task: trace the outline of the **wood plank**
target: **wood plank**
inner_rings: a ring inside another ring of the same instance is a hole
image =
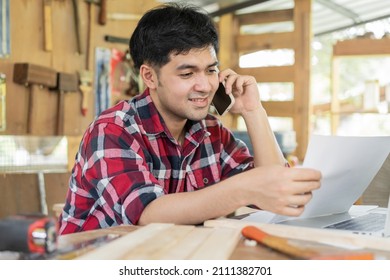
[[[294,66],[275,66],[271,67],[266,67],[244,68],[240,68],[236,71],[242,75],[247,75],[254,76],[258,83],[277,82],[294,82]]]
[[[236,48],[233,34],[238,34],[238,27],[237,22],[232,14],[227,14],[222,16],[221,16],[218,27],[219,27],[220,41],[219,60],[221,69],[232,68],[236,65],[239,59],[237,55],[238,55]]]
[[[339,41],[333,46],[333,56],[358,56],[385,55],[390,54],[390,38],[376,39],[358,38],[360,39],[353,39],[349,40]]]
[[[100,259],[110,259],[114,260],[125,259],[147,259],[151,260],[162,259],[228,259],[238,243],[240,236],[240,230],[232,228],[207,228],[184,225],[162,224],[157,223],[141,227],[110,242],[94,250],[88,252],[76,259],[87,259],[91,260]]]
[[[55,217],[56,212],[53,208],[54,204],[64,204],[66,195],[69,187],[68,183],[71,173],[45,173],[44,176],[45,187],[46,197],[46,202],[48,206],[48,214]]]
[[[199,227],[194,227],[189,234],[177,242],[176,246],[172,247],[168,250],[164,251],[163,254],[155,255],[156,258],[161,259],[171,260],[178,259],[189,259],[192,253],[203,244],[213,231],[215,229]]]
[[[189,259],[196,260],[204,259],[213,260],[217,260],[228,259],[232,253],[238,242],[241,235],[240,229],[234,228],[215,228],[211,234],[191,256]]]
[[[160,231],[152,237],[147,239],[136,247],[130,249],[127,253],[123,255],[122,259],[140,259],[144,260],[159,259],[172,249],[178,246],[179,241],[186,237],[194,228],[194,226],[186,226],[176,225],[163,230],[165,231]],[[188,254],[187,248],[182,247],[183,253]]]
[[[43,5],[43,14],[44,20],[43,24],[44,28],[44,50],[47,51],[52,51],[53,48],[52,43],[52,1],[50,0],[44,0]]]
[[[66,249],[66,247],[71,246],[92,240],[101,237],[108,235],[108,236],[112,237],[125,235],[138,229],[140,226],[128,225],[120,225],[102,229],[91,230],[74,233],[71,234],[61,235],[58,238],[58,249]]]
[[[331,104],[329,103],[323,103],[321,104],[317,104],[313,105],[313,114],[315,115],[319,115],[330,112]]]
[[[238,15],[237,17],[240,25],[247,25],[260,24],[278,22],[292,21],[293,19],[293,9],[285,9],[281,10],[267,11],[262,12],[258,12],[247,14]]]
[[[82,135],[78,135],[80,136],[67,136],[67,144],[68,142],[67,151],[68,162],[67,169],[70,173],[75,163],[75,156],[78,151],[80,143],[82,139]]]
[[[245,53],[257,51],[262,50],[289,49],[294,49],[294,37],[293,39],[294,33],[292,32],[282,32],[278,33],[255,34],[241,35],[236,37],[237,50],[241,53]]]
[[[348,232],[328,230],[324,229],[309,228],[286,225],[274,224],[267,224],[231,219],[221,219],[217,220],[210,220],[205,222],[203,226],[210,227],[216,227],[233,228],[241,230],[244,226],[251,225],[257,226],[262,230],[269,234],[281,237],[314,242],[345,248],[354,248],[365,249],[384,250],[390,247],[390,238],[385,238],[359,235],[355,235]]]
[[[220,47],[218,55],[221,70],[229,68],[233,69],[237,67],[239,59],[238,54],[236,47],[234,38],[234,34],[238,34],[239,32],[238,22],[235,16],[231,13],[229,13],[220,17],[220,22],[219,20],[218,26],[220,38],[219,43]],[[229,113],[223,116],[217,116],[225,126],[232,128],[237,128],[237,116],[233,114]]]
[[[131,250],[154,236],[167,229],[174,226],[173,224],[159,224],[150,224],[123,236],[109,243],[79,257],[76,259],[93,260],[110,260],[118,260],[122,259]]]
[[[26,214],[39,213],[40,211],[40,203],[38,185],[38,179],[37,174],[19,174],[21,173],[9,174],[4,173],[0,175],[0,183],[1,199],[2,203],[0,203],[0,219],[13,215],[22,213]]]
[[[292,101],[262,101],[262,104],[267,113],[268,116],[277,117],[294,117],[294,102]]]

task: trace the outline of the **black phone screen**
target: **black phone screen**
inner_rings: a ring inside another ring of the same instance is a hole
[[[234,101],[233,101],[232,97],[226,94],[226,91],[224,86],[221,82],[213,98],[212,103],[216,110],[219,115],[222,115],[228,111],[231,107]]]

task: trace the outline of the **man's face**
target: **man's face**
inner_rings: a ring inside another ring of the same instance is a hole
[[[166,122],[182,122],[188,119],[193,120],[201,120],[205,118],[208,112],[213,97],[219,85],[218,74],[218,63],[215,51],[212,47],[202,49],[195,49],[186,54],[171,55],[171,61],[159,69],[158,74],[158,85],[155,91],[150,92],[154,101],[160,113]]]

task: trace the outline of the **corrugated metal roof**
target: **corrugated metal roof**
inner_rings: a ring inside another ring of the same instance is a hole
[[[340,30],[345,28],[380,19],[390,18],[390,0],[334,0],[330,1],[324,0],[315,0],[312,5],[313,17],[312,15],[313,30],[314,34],[319,35],[336,30]],[[350,13],[344,13],[343,10],[337,10],[338,6]],[[333,3],[337,5],[335,8],[328,3]]]
[[[317,36],[374,21],[382,19],[387,19],[390,27],[390,0],[312,0],[312,26],[313,34]],[[250,5],[249,7],[238,9],[236,13],[242,14],[261,11],[265,11],[291,8],[295,5],[293,0],[260,0],[256,1],[250,0],[191,0],[187,3],[192,3],[203,7],[209,12],[213,14],[226,8],[241,5]],[[171,0],[162,0],[158,2],[168,2]]]

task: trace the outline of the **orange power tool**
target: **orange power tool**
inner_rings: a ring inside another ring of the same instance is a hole
[[[11,251],[27,253],[31,253],[46,254],[54,252],[57,248],[57,224],[53,217],[32,215],[16,215],[0,220],[0,251]]]

